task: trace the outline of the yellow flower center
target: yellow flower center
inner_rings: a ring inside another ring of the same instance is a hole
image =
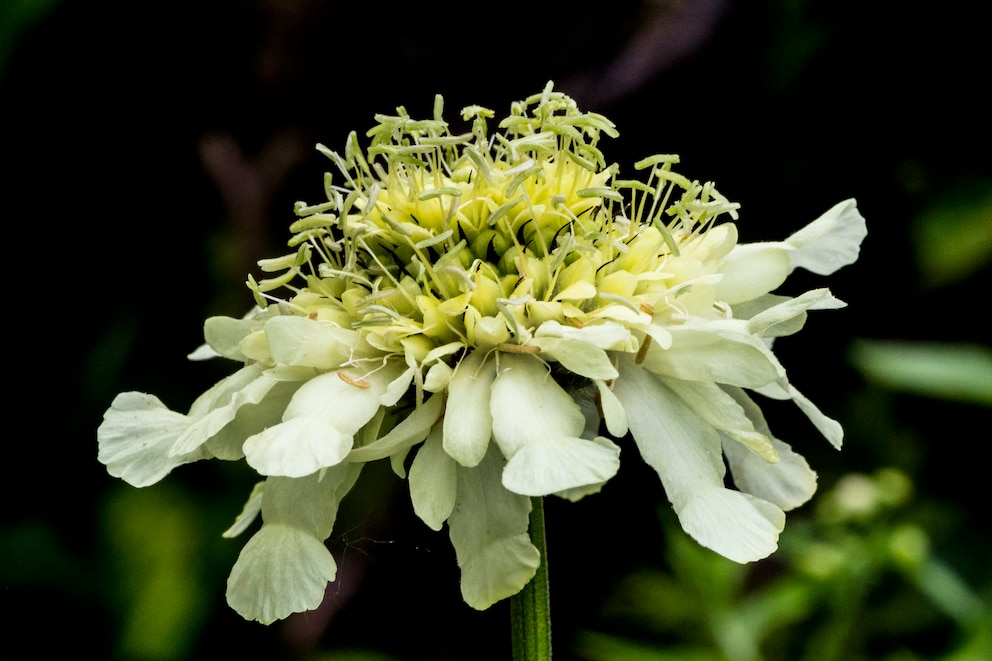
[[[384,352],[411,355],[419,361],[433,349],[454,343],[465,347],[536,353],[537,347],[528,344],[540,326],[549,322],[576,327],[612,320],[633,329],[645,327],[655,315],[678,308],[679,286],[705,275],[705,261],[729,252],[737,238],[731,224],[706,232],[715,216],[735,208],[710,187],[691,182],[670,170],[677,157],[659,156],[638,163],[638,169],[651,169],[647,183],[618,180],[597,145],[601,133],[616,136],[612,123],[598,115],[579,112],[570,98],[549,90],[514,106],[511,116],[499,124],[502,131],[490,137],[487,122],[492,112],[475,106],[462,111],[472,130],[453,136],[437,102],[434,120],[416,121],[401,109],[397,116],[380,116],[365,153],[352,133],[343,156],[321,147],[345,178],[341,185],[326,175],[327,202],[315,205],[298,204],[291,245],[299,247],[294,254],[260,263],[263,270],[283,273],[260,283],[249,282],[263,307],[267,292],[286,285],[296,292],[289,302],[298,313],[360,331],[368,344]]]

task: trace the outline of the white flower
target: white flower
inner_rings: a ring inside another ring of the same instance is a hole
[[[325,202],[297,204],[290,254],[259,263],[270,278],[247,282],[258,306],[242,319],[208,318],[203,346],[190,358],[225,357],[244,366],[199,398],[185,415],[170,411],[153,396],[126,392],[115,400],[98,432],[99,456],[111,473],[137,486],[150,485],[181,464],[209,457],[246,461],[263,479],[229,534],[246,531],[259,514],[263,523],[243,549],[230,578],[227,599],[244,617],[269,622],[316,606],[337,569],[325,546],[340,504],[366,462],[388,459],[397,475],[408,479],[414,512],[433,530],[447,528],[459,562],[463,600],[480,610],[521,590],[542,562],[527,533],[532,498],[553,495],[575,500],[596,492],[638,453],[656,470],[684,529],[703,545],[738,562],[756,561],[774,551],[788,511],[811,498],[816,476],[800,455],[773,435],[753,395],[793,400],[833,445],[840,447],[843,431],[795,388],[772,350],[774,339],[800,331],[810,311],[844,306],[824,288],[793,297],[774,293],[796,267],[825,275],[856,260],[866,226],[853,200],[842,202],[783,242],[739,243],[736,208],[713,188],[675,173],[676,156],[658,155],[634,164],[646,178],[621,179],[619,166],[607,166],[597,141],[617,133],[607,118],[579,111],[572,100],[549,87],[516,105],[491,136],[491,111],[473,106],[462,111],[471,131],[450,134],[439,99],[433,119],[381,115],[364,150],[353,133],[342,156],[321,146],[338,171],[325,179]]]

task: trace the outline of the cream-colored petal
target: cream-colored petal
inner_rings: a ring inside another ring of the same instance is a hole
[[[791,248],[789,256],[792,269],[804,268],[814,273],[826,275],[855,262],[859,255],[861,244],[867,234],[866,222],[859,212],[854,199],[849,199],[835,205],[816,220],[789,237],[785,242]]]
[[[305,531],[322,540],[330,537],[340,503],[356,482],[362,469],[362,464],[348,462],[300,478],[270,477],[266,480],[261,512],[263,519],[267,524],[286,524]]]
[[[273,476],[300,477],[312,474],[324,468],[336,465],[343,461],[353,447],[353,435],[340,432],[326,417],[312,416],[299,416],[268,428],[248,438],[244,444],[246,462],[262,475]]]
[[[173,455],[170,451],[175,442],[188,428],[191,422],[187,416],[171,411],[155,396],[135,392],[117,394],[97,431],[98,447],[98,460],[107,466],[108,473],[138,487],[148,486],[160,480],[177,466],[204,458],[205,454],[200,449],[188,454]]]
[[[596,385],[599,396],[599,404],[608,432],[616,438],[621,438],[626,435],[628,428],[626,413],[623,407],[613,393],[611,388],[602,380],[595,380],[594,383]]]
[[[255,484],[252,491],[232,526],[221,535],[226,538],[232,538],[238,536],[243,532],[257,519],[261,512],[262,498],[265,482],[264,480]]]
[[[469,353],[457,365],[448,387],[448,396],[443,424],[443,445],[446,452],[463,466],[476,466],[485,454],[492,434],[493,421],[490,405],[492,385],[496,375],[495,357],[487,357],[486,353],[478,350]]]
[[[551,320],[542,324],[534,334],[535,338],[554,337],[580,341],[607,350],[632,351],[632,336],[630,330],[624,325],[610,321],[586,325],[580,328],[564,325],[556,321]]]
[[[668,328],[672,338],[672,346],[666,350],[652,345],[647,352],[642,366],[657,374],[686,380],[707,381],[751,388],[760,387],[785,375],[785,370],[761,339],[746,332],[746,322],[700,321]]]
[[[255,308],[244,317],[240,319],[222,316],[209,317],[204,324],[204,337],[208,346],[219,355],[236,361],[245,361],[246,357],[241,350],[241,343],[249,335],[261,329],[266,319],[273,313]]]
[[[528,532],[531,501],[529,497],[510,492],[502,486],[501,479],[504,462],[497,448],[491,446],[485,458],[474,468],[458,467],[457,501],[448,522],[450,538],[461,570],[461,591],[464,601],[473,608],[482,610],[520,591],[533,577],[541,561],[540,553],[530,540]]]
[[[555,381],[544,364],[534,356],[528,355],[501,354],[499,360],[499,372],[492,385],[490,408],[493,421],[493,436],[506,458],[510,458],[527,443],[553,437],[576,437],[584,430],[585,420],[580,408],[571,395]]]
[[[778,537],[784,527],[785,516],[781,509],[770,503],[747,494],[724,488],[714,488],[696,492],[678,513],[681,526],[700,544],[739,564],[764,559],[776,550]]]
[[[269,389],[258,403],[249,403],[238,407],[233,419],[203,443],[202,447],[210,456],[223,460],[238,460],[244,458],[243,446],[246,439],[270,427],[279,424],[291,398],[301,384],[297,382],[280,381]]]
[[[840,449],[843,443],[844,432],[840,423],[822,413],[818,407],[789,383],[788,391],[792,399],[818,430],[835,448]]]
[[[542,354],[551,359],[560,363],[564,368],[577,375],[592,379],[612,379],[617,376],[617,372],[606,352],[600,348],[580,340],[550,337],[535,337],[531,343],[541,348]]]
[[[817,485],[817,476],[802,456],[792,450],[789,445],[777,439],[771,439],[779,460],[773,464],[765,461],[734,440],[728,438],[723,442],[723,447],[735,485],[738,489],[775,505],[785,511],[791,510],[807,502],[815,493]]]
[[[246,619],[268,624],[297,612],[312,610],[318,607],[323,599],[327,583],[334,580],[337,567],[332,555],[321,540],[303,530],[282,524],[266,524],[255,534],[242,550],[229,576],[227,590],[227,601],[232,608]]]
[[[593,485],[601,485],[614,476],[619,468],[619,446],[600,436],[592,440],[573,437],[549,437],[527,443],[509,459],[503,473],[502,483],[509,491],[530,496],[542,496]]]
[[[336,369],[349,359],[360,342],[360,335],[352,330],[342,328],[301,316],[281,315],[272,318],[266,322],[264,329],[273,360],[280,364],[303,366],[324,370]]]
[[[772,243],[756,243],[737,245],[724,260],[721,266],[722,278],[716,286],[716,299],[732,304],[750,300],[771,292],[784,283],[791,269],[788,250],[780,244]]]
[[[383,436],[365,446],[353,448],[346,458],[350,462],[366,462],[399,455],[403,456],[414,445],[424,440],[444,412],[444,396],[434,395],[404,418]]]
[[[631,432],[645,461],[656,470],[684,530],[702,545],[736,562],[749,562],[765,557],[775,550],[779,534],[784,524],[784,513],[772,504],[723,487],[723,479],[725,471],[718,432],[703,421],[658,377],[634,365],[632,360],[624,358],[621,363],[621,375],[614,387],[614,392],[626,409]]]
[[[452,512],[455,505],[457,492],[457,462],[446,453],[443,447],[441,426],[436,426],[425,442],[420,447],[411,465],[409,473],[409,487],[414,511],[432,530],[440,530]]]
[[[757,430],[741,405],[719,385],[707,382],[684,381],[675,379],[667,379],[666,383],[693,411],[699,418],[749,449],[765,462],[778,462],[778,457],[769,435]]]
[[[279,381],[263,371],[263,365],[253,364],[245,367],[221,381],[198,398],[191,407],[189,415],[192,423],[176,442],[171,450],[173,454],[182,455],[193,451],[208,441],[233,420],[242,406],[260,403],[268,393]]]

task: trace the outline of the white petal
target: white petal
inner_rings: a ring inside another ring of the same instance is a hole
[[[665,383],[703,420],[716,429],[723,432],[759,456],[763,461],[772,462],[779,461],[769,435],[757,430],[741,405],[719,385],[713,383],[684,381],[668,378]]]
[[[571,396],[552,378],[544,364],[534,356],[501,354],[499,360],[499,373],[492,385],[490,406],[493,422],[493,437],[506,457],[510,458],[525,444],[553,437],[577,437],[585,428],[585,419],[579,407]]]
[[[646,462],[657,471],[684,530],[702,545],[734,561],[747,562],[765,557],[777,548],[778,535],[784,524],[784,514],[775,505],[723,487],[724,466],[718,433],[695,415],[687,405],[655,376],[635,366],[630,359],[621,362],[621,375],[614,386],[614,392],[626,408],[631,432]]]
[[[536,338],[531,342],[541,348],[541,353],[558,362],[566,369],[577,375],[593,379],[612,379],[617,376],[617,372],[606,352],[600,348],[580,340],[549,337]]]
[[[278,381],[271,376],[263,372],[263,365],[255,364],[244,367],[215,385],[194,401],[189,414],[192,424],[177,441],[171,450],[173,454],[185,454],[194,450],[213,438],[220,430],[234,419],[239,409],[246,404],[258,404]]]
[[[823,414],[814,403],[804,396],[793,386],[789,383],[788,391],[792,399],[820,432],[835,448],[840,449],[842,445],[844,432],[839,422]]]
[[[259,481],[254,487],[240,514],[236,518],[234,524],[221,535],[226,538],[232,538],[238,536],[252,524],[261,512],[262,496],[264,489],[265,481]]]
[[[349,453],[347,460],[353,462],[366,462],[398,455],[404,455],[409,448],[425,439],[444,411],[444,396],[435,394],[403,419],[385,435],[365,446],[355,448]]]
[[[190,420],[184,415],[171,411],[155,396],[134,392],[117,394],[97,431],[99,461],[106,465],[109,473],[137,487],[147,486],[158,481],[176,467],[205,457],[204,453],[198,450],[185,455],[171,455],[170,450],[178,438],[190,426]]]
[[[243,362],[246,357],[241,350],[241,343],[247,336],[261,329],[266,319],[272,317],[275,307],[264,310],[255,307],[240,319],[222,316],[209,317],[204,324],[204,337],[207,345],[218,354],[227,358]]]
[[[770,438],[779,458],[778,462],[773,464],[763,460],[733,440],[724,438],[723,447],[735,484],[740,490],[772,503],[786,511],[796,508],[809,500],[816,491],[817,477],[803,457],[791,449],[789,445],[773,437],[758,405],[742,389],[730,388],[726,391],[738,403],[753,422],[756,429]]]
[[[238,460],[244,458],[243,446],[246,439],[270,427],[279,424],[291,398],[300,385],[299,382],[280,381],[270,388],[258,403],[248,403],[238,407],[233,419],[206,440],[202,447],[210,456],[224,460]]]
[[[622,438],[628,432],[628,427],[625,410],[611,390],[604,381],[596,380],[594,382],[598,390],[599,396],[599,401],[606,427],[610,434],[617,438]]]
[[[340,432],[326,417],[304,416],[292,418],[248,438],[243,445],[247,463],[262,475],[275,476],[300,477],[314,473],[323,468],[336,465],[343,461],[353,447],[353,435]]]
[[[315,609],[322,602],[327,583],[335,579],[336,563],[323,541],[300,529],[280,524],[266,524],[252,537],[241,551],[228,580],[227,599],[231,607],[245,618],[268,624],[294,613]]]
[[[793,270],[800,267],[821,275],[830,274],[842,267],[854,263],[858,257],[861,243],[867,234],[866,222],[857,209],[855,200],[849,199],[834,206],[819,218],[789,237],[785,242],[793,249],[789,254]]]
[[[528,532],[531,501],[529,497],[510,492],[501,485],[503,461],[498,450],[492,446],[484,459],[474,468],[458,468],[457,504],[448,520],[450,538],[461,570],[461,590],[464,601],[473,608],[482,610],[520,591],[533,577],[541,561],[540,553],[530,540]]]
[[[476,466],[485,454],[492,434],[493,419],[490,410],[490,401],[492,386],[496,374],[495,359],[487,359],[485,352],[473,351],[460,361],[450,381],[443,425],[445,451],[463,466]]]
[[[305,366],[323,370],[337,369],[348,359],[354,348],[359,342],[359,335],[354,331],[342,328],[301,316],[281,315],[272,318],[265,324],[264,329],[273,360],[281,364]]]
[[[601,485],[614,476],[619,468],[619,447],[607,439],[599,437],[592,440],[570,437],[550,437],[525,444],[507,463],[502,476],[503,485],[511,491],[528,496],[542,496],[590,485]]]
[[[740,492],[722,488],[715,488],[697,492],[677,514],[683,529],[702,545],[738,563],[745,563],[765,558],[776,550],[778,536],[784,526],[785,516],[781,509],[770,503]]]
[[[437,426],[417,452],[409,471],[409,480],[411,499],[415,513],[433,530],[440,530],[455,506],[457,475],[457,464],[443,449],[441,428]]]
[[[835,298],[827,289],[815,289],[794,298],[779,297],[768,301],[775,300],[774,304],[760,311],[756,311],[748,320],[748,329],[753,333],[762,337],[787,335],[796,332],[802,328],[806,317],[806,311],[810,309],[836,309],[844,307],[844,303]]]
[[[723,447],[735,485],[742,491],[774,504],[785,511],[796,508],[808,501],[816,491],[817,477],[804,458],[793,450],[789,445],[777,439],[771,439],[780,460],[775,463],[766,462],[730,438],[724,442]]]
[[[319,539],[326,539],[331,534],[341,500],[345,497],[357,480],[363,464],[345,463],[302,478],[268,477],[265,483],[261,514],[266,524],[285,524],[303,530]]]
[[[668,329],[673,339],[671,347],[666,349],[652,345],[646,355],[642,365],[651,372],[686,380],[707,381],[753,388],[762,386],[783,376],[786,372],[767,346],[758,338],[745,332],[736,332],[721,328],[721,323],[700,321],[692,325],[688,324]]]
[[[732,304],[754,299],[776,289],[785,281],[791,269],[788,251],[781,244],[773,243],[739,244],[724,260],[721,267],[723,277],[716,286],[716,299]]]
[[[631,333],[629,329],[621,324],[609,321],[586,325],[580,328],[564,325],[552,320],[542,323],[535,333],[535,338],[554,337],[577,340],[608,350],[630,351]]]
[[[293,396],[283,416],[283,422],[250,437],[245,441],[244,450],[247,462],[261,474],[299,477],[341,462],[353,447],[354,435],[374,417],[398,374],[406,372],[400,365],[391,365],[358,379],[338,372],[329,372],[313,378],[301,386]]]
[[[437,361],[428,369],[424,379],[423,387],[426,392],[441,392],[447,389],[454,371],[448,364],[443,361]]]
[[[614,385],[614,393],[624,406],[632,435],[645,461],[659,473],[669,498],[678,511],[695,491],[722,486],[725,467],[723,462],[719,436],[712,426],[700,420],[684,402],[656,376],[633,364],[631,360],[624,358],[621,363],[621,375]]]

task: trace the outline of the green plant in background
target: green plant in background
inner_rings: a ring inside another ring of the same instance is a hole
[[[886,467],[871,475],[847,474],[818,499],[813,516],[794,522],[783,538],[781,549],[770,564],[742,566],[732,563],[671,534],[658,566],[627,575],[603,607],[603,629],[586,631],[576,639],[577,656],[590,661],[654,661],[684,659],[703,661],[782,659],[821,661],[864,659],[908,661],[933,658],[975,661],[992,658],[992,608],[933,552],[925,525],[917,519],[922,504],[913,500],[911,480],[899,470]],[[927,655],[912,649],[911,643],[928,635],[938,637],[937,650]],[[671,517],[663,512],[662,525],[673,533]]]
[[[898,339],[861,339],[851,345],[850,358],[855,367],[870,381],[886,389],[945,400],[992,406],[992,346],[986,342],[950,343],[935,340],[909,341]],[[992,262],[992,183],[969,185],[938,197],[916,219],[912,232],[921,277],[927,290],[936,290],[965,282]]]
[[[867,230],[853,200],[841,202],[782,242],[738,243],[737,208],[714,189],[674,172],[675,155],[654,155],[635,164],[645,180],[619,178],[620,168],[606,163],[598,141],[618,134],[609,119],[582,111],[550,86],[517,104],[492,132],[493,111],[472,105],[462,111],[465,133],[452,133],[438,98],[433,119],[416,120],[400,108],[395,116],[378,116],[366,148],[352,133],[343,154],[319,147],[339,171],[324,178],[325,202],[297,205],[290,254],[259,263],[272,278],[248,282],[258,306],[243,318],[214,317],[205,322],[205,344],[192,358],[230,358],[243,366],[199,397],[186,414],[171,411],[155,396],[129,391],[116,397],[98,431],[99,458],[112,474],[139,488],[156,483],[178,466],[203,459],[244,460],[262,478],[227,536],[238,535],[262,520],[234,565],[228,583],[227,602],[244,617],[266,623],[318,607],[338,568],[327,546],[340,505],[370,461],[386,460],[408,484],[413,510],[433,530],[447,528],[459,562],[463,600],[478,610],[510,597],[516,658],[549,658],[550,644],[542,498],[551,494],[574,501],[596,492],[617,473],[622,445],[638,453],[658,473],[682,528],[698,543],[740,564],[764,558],[776,550],[787,512],[808,501],[817,480],[804,458],[772,433],[753,394],[794,402],[831,444],[840,448],[843,430],[796,389],[771,349],[774,338],[799,332],[809,311],[844,307],[826,288],[791,297],[773,293],[797,267],[823,276],[855,261]]]

